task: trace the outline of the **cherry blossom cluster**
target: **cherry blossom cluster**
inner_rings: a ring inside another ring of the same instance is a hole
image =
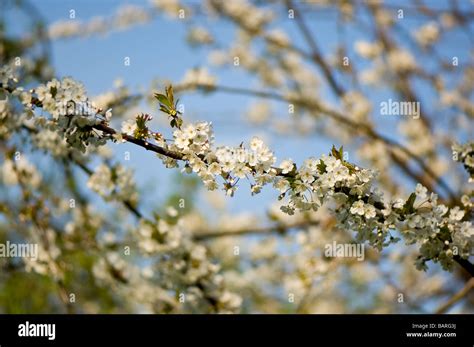
[[[101,164],[89,178],[87,184],[89,188],[97,193],[106,200],[121,200],[128,201],[134,204],[137,202],[138,197],[137,188],[133,179],[133,175],[132,171],[127,169],[121,165],[111,166]]]
[[[213,190],[219,187],[218,178],[223,180],[222,187],[228,195],[233,195],[240,179],[247,178],[250,182],[252,193],[259,193],[263,186],[270,183],[280,192],[279,200],[286,198],[286,202],[281,208],[285,213],[293,214],[297,211],[318,210],[324,203],[334,212],[340,227],[356,232],[358,241],[368,243],[379,250],[400,239],[397,234],[403,237],[408,244],[417,243],[420,247],[420,253],[417,264],[420,269],[425,269],[427,261],[440,262],[444,269],[450,269],[454,263],[453,257],[467,258],[472,254],[474,246],[474,229],[464,209],[458,206],[450,208],[438,202],[438,196],[432,193],[428,196],[427,189],[419,184],[414,192],[406,199],[399,199],[392,201],[384,199],[383,193],[374,186],[376,172],[358,167],[344,160],[342,149],[333,148],[329,155],[324,155],[320,158],[308,158],[299,168],[290,160],[283,160],[278,167],[274,167],[276,159],[272,151],[258,138],[254,137],[246,148],[243,143],[238,147],[221,147],[213,148],[213,135],[211,124],[204,122],[193,124],[187,124],[174,131],[172,144],[162,139],[158,143],[168,150],[182,154],[181,159],[185,161],[184,170],[197,173],[208,189]],[[167,166],[178,166],[177,160],[160,155]]]
[[[341,228],[355,231],[359,242],[367,241],[379,250],[400,239],[394,234],[398,231],[407,244],[418,243],[420,254],[417,261],[418,268],[425,269],[427,261],[440,262],[444,269],[452,268],[454,255],[469,258],[474,248],[474,228],[471,222],[466,220],[464,210],[457,206],[450,209],[446,206],[438,203],[436,193],[428,196],[426,188],[419,184],[415,192],[407,199],[399,199],[392,201],[385,201],[382,193],[373,187],[374,174],[370,170],[344,168],[343,160],[332,157],[322,157],[320,163],[319,172],[307,174],[307,165],[299,170],[294,181],[283,178],[287,183],[278,185],[290,187],[290,203],[282,208],[291,214],[297,209],[301,210],[316,209],[325,202],[335,214]],[[312,192],[303,195],[305,191]]]
[[[142,220],[136,231],[139,249],[150,257],[156,257],[160,259],[152,273],[158,273],[164,289],[174,292],[182,287],[183,301],[189,305],[194,306],[204,303],[210,304],[215,312],[227,313],[234,312],[240,308],[242,299],[237,295],[226,290],[220,273],[220,266],[211,262],[206,247],[193,242],[191,235],[181,220],[162,218],[154,221]],[[176,217],[177,211],[173,209],[167,214]]]
[[[0,81],[2,85],[3,86],[7,86],[12,82],[18,82],[18,79],[13,65],[11,64],[5,64],[0,67]]]
[[[258,32],[273,19],[274,13],[268,9],[263,9],[256,6],[245,0],[223,2],[216,0],[212,0],[208,3],[213,9],[229,16],[247,30],[251,32]]]
[[[186,162],[184,171],[197,173],[209,190],[213,190],[218,188],[217,178],[221,177],[224,181],[224,187],[228,195],[232,196],[236,190],[238,180],[244,178],[253,178],[252,193],[258,193],[264,184],[271,182],[271,175],[275,176],[276,170],[271,166],[277,161],[271,150],[257,137],[252,138],[247,148],[242,144],[238,147],[225,146],[213,148],[214,135],[212,129],[212,124],[205,122],[201,122],[194,124],[188,124],[182,129],[173,132],[173,144],[167,145],[165,141],[160,142],[160,145],[165,146],[169,149],[183,154],[183,158]],[[167,166],[178,163],[162,157]]]
[[[41,174],[33,164],[24,156],[22,156],[21,159],[17,160],[6,159],[3,163],[0,169],[0,181],[6,185],[15,185],[19,184],[26,185],[33,188],[37,188],[41,184],[42,178]]]
[[[139,253],[150,265],[140,266],[125,260],[121,254],[113,249],[121,242],[116,235],[111,233],[104,237],[102,241],[106,250],[106,255],[95,264],[93,270],[97,281],[105,285],[114,285],[122,295],[142,304],[147,312],[153,312],[159,307],[159,312],[185,312],[189,311],[223,313],[234,313],[239,311],[242,299],[237,295],[227,290],[224,284],[219,265],[212,263],[209,258],[207,249],[202,245],[196,244],[179,220],[169,219],[165,216],[156,220],[141,219],[137,226],[130,230]],[[117,277],[122,285],[117,286]],[[177,211],[170,212],[175,217]],[[151,258],[157,261],[150,262]]]
[[[48,33],[51,39],[62,39],[75,36],[86,37],[96,34],[106,34],[109,32],[116,30],[122,30],[133,25],[147,23],[151,18],[150,13],[144,8],[132,5],[126,5],[117,9],[117,11],[110,18],[100,17],[94,17],[91,21],[83,23],[78,19],[62,21],[57,22],[51,25],[48,29]]]
[[[56,131],[64,138],[70,146],[79,150],[84,153],[89,145],[97,146],[104,145],[106,141],[97,130],[93,130],[93,126],[98,124],[105,120],[110,120],[112,115],[110,109],[104,112],[89,101],[83,84],[76,81],[70,77],[66,77],[61,80],[54,79],[44,84],[39,85],[36,89],[29,91],[17,90],[20,94],[19,96],[23,104],[28,108],[33,108],[39,106],[51,115],[52,119],[37,118],[37,122],[44,126],[47,123],[49,130]]]

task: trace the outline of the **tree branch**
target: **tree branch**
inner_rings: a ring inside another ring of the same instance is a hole
[[[248,235],[267,235],[271,233],[281,234],[279,235],[285,234],[292,229],[310,226],[315,226],[319,225],[319,221],[304,221],[286,225],[284,224],[279,224],[271,226],[263,227],[256,227],[233,230],[215,231],[199,231],[195,232],[193,238],[196,240],[205,240],[223,237],[230,237]]]
[[[300,12],[291,0],[286,0],[288,10],[293,9],[296,21],[297,24],[300,30],[308,44],[311,50],[312,54],[311,56],[314,61],[321,69],[326,79],[330,85],[333,91],[341,98],[345,93],[344,89],[338,84],[330,68],[326,63],[320,51],[318,46],[305,22],[303,17]]]
[[[455,294],[445,303],[440,306],[435,312],[437,314],[441,314],[445,313],[454,305],[466,296],[474,287],[474,277],[469,280],[461,290]]]

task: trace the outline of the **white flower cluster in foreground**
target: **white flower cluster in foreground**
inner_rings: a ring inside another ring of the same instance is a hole
[[[398,240],[398,231],[408,244],[416,243],[421,247],[417,265],[421,269],[425,269],[427,261],[440,262],[445,269],[450,269],[456,256],[466,258],[474,252],[474,229],[471,222],[464,218],[469,206],[449,208],[438,202],[438,196],[433,193],[429,195],[426,188],[419,184],[408,199],[386,200],[381,192],[374,187],[375,172],[357,167],[343,160],[342,150],[333,149],[330,155],[323,155],[320,159],[308,158],[299,169],[291,160],[284,160],[277,168],[272,165],[277,161],[271,150],[259,138],[253,138],[246,147],[243,143],[238,147],[212,147],[214,135],[210,123],[187,124],[181,129],[175,131],[172,144],[162,140],[158,144],[172,151],[182,153],[186,171],[197,173],[207,187],[212,190],[221,186],[229,195],[233,195],[240,179],[247,178],[250,183],[252,193],[259,193],[264,185],[271,184],[280,192],[280,199],[286,198],[286,203],[280,208],[286,213],[293,214],[297,211],[316,210],[325,204],[333,211],[341,228],[355,231],[359,242],[368,242],[379,250]],[[167,166],[178,166],[178,161],[165,156],[159,155]]]
[[[111,118],[111,110],[109,110],[102,116],[101,110],[95,107],[89,101],[83,85],[69,77],[66,77],[61,80],[54,79],[44,84],[39,85],[36,89],[31,92],[17,89],[20,94],[20,99],[25,106],[30,108],[39,105],[52,116],[52,122],[48,122],[48,126],[49,130],[55,131],[65,138],[69,145],[85,153],[88,145],[103,145],[106,141],[97,130],[95,130],[91,127]],[[35,120],[43,125],[47,121],[43,118],[38,118]]]
[[[186,161],[185,170],[189,172],[195,172],[203,181],[208,189],[213,190],[218,188],[217,178],[222,177],[225,181],[224,185],[227,195],[233,195],[236,189],[238,180],[247,177],[253,177],[252,192],[258,193],[263,185],[271,182],[272,177],[277,173],[272,167],[276,160],[273,154],[261,139],[255,137],[250,141],[248,149],[243,146],[235,147],[223,146],[215,149],[212,147],[214,137],[211,124],[206,122],[200,122],[195,124],[188,124],[182,129],[176,130],[173,134],[174,143],[168,145],[165,141],[160,142],[161,145],[183,154]],[[169,166],[177,166],[177,161],[162,156],[165,163]]]

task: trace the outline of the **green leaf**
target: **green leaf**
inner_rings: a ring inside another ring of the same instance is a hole
[[[57,88],[55,87],[51,87],[50,90],[50,92],[53,98],[56,96],[57,92]]]
[[[331,155],[335,158],[340,160],[343,161],[343,149],[342,145],[338,151],[334,145],[333,144],[331,151]]]
[[[345,160],[342,164],[349,169],[349,173],[352,174],[356,172],[356,167],[352,164],[346,161]]]
[[[168,85],[170,86],[166,87],[166,91],[167,99],[169,100],[170,106],[171,107],[173,107],[174,103],[174,98],[172,85]]]
[[[160,110],[165,113],[170,114],[170,110],[165,106],[164,105],[160,105]]]
[[[320,160],[319,164],[317,166],[319,173],[320,174],[324,174],[326,172],[326,168],[327,166],[324,162],[323,160]]]
[[[163,95],[164,94],[155,93],[154,95],[157,100],[162,104],[168,107],[168,108],[172,108],[173,107],[169,100],[167,96]]]
[[[176,109],[177,114],[182,114],[178,109],[179,99],[177,99],[175,104],[174,106],[175,111]]]
[[[136,119],[136,124],[139,130],[140,129],[144,129],[146,126],[146,122],[145,117],[141,116],[138,116]]]
[[[413,213],[415,210],[413,206],[416,199],[416,195],[415,193],[411,193],[409,197],[403,207],[403,211],[406,213]]]

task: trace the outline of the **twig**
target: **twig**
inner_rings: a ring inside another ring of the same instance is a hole
[[[291,0],[286,0],[286,2],[288,9],[293,9],[295,16],[296,22],[299,28],[305,39],[310,47],[312,54],[312,59],[321,69],[326,79],[329,83],[334,92],[340,97],[344,95],[345,91],[337,82],[334,76],[331,71],[331,69],[326,63],[318,47],[316,42],[311,33],[305,22],[303,17],[297,8]]]
[[[437,314],[441,314],[445,313],[454,305],[466,296],[474,287],[474,277],[469,280],[461,290],[455,294],[445,303],[440,306],[435,312]]]
[[[272,233],[283,234],[287,233],[289,230],[306,226],[319,225],[319,222],[315,221],[304,221],[286,225],[282,224],[272,226],[262,227],[257,227],[234,230],[216,231],[201,231],[195,232],[194,236],[193,236],[195,240],[204,240],[223,237],[227,237],[247,235],[256,235],[260,234],[267,235]]]
[[[452,258],[460,265],[473,277],[474,277],[474,264],[470,263],[468,260],[463,258],[458,255],[457,255]]]

